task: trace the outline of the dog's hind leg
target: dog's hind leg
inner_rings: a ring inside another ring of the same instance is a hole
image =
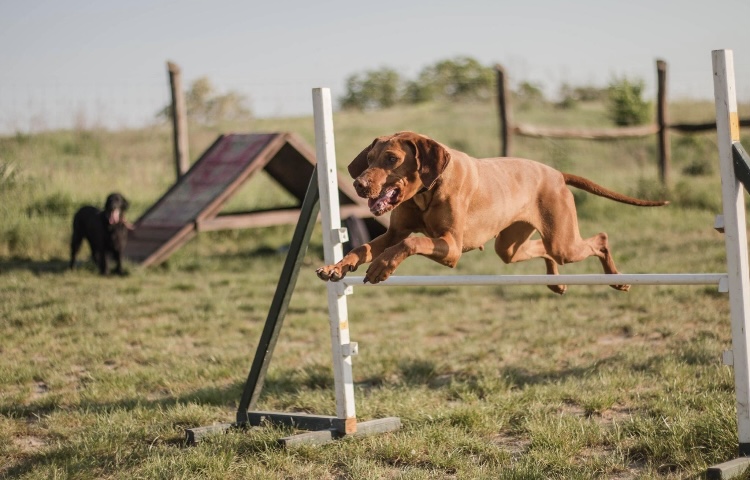
[[[497,236],[495,244],[495,250],[498,255],[506,264],[518,262],[534,258],[543,258],[546,264],[547,274],[554,275],[559,274],[557,264],[553,258],[548,254],[544,243],[540,240],[531,240],[530,238],[537,229],[528,223],[518,222],[506,228]],[[564,294],[567,289],[566,285],[548,285],[547,287],[554,292],[560,294]]]
[[[611,254],[608,242],[608,237],[606,233],[602,232],[584,241],[590,245],[595,251],[594,255],[598,257],[602,265],[604,272],[608,274],[618,274],[618,272]],[[609,285],[614,289],[622,291],[629,291],[631,285]]]
[[[551,222],[548,231],[542,233],[542,239],[549,255],[559,266],[568,263],[578,262],[589,257],[597,257],[601,263],[605,273],[613,275],[619,273],[612,258],[606,233],[602,232],[584,240],[578,232],[578,224],[575,220],[561,227],[555,221]],[[626,292],[630,289],[630,285],[609,285],[614,289]]]
[[[115,267],[114,272],[118,274],[123,276],[124,272],[122,268],[122,254],[120,251],[116,251],[114,255],[115,257]]]
[[[70,254],[70,261],[69,268],[74,270],[76,262],[76,258],[81,246],[83,240],[83,236],[78,232],[74,229],[73,234],[71,239]]]
[[[616,267],[609,248],[607,234],[603,232],[586,239],[581,239],[572,195],[566,188],[556,201],[546,206],[546,212],[542,217],[547,219],[539,230],[548,255],[559,265],[580,261],[591,256],[595,256],[599,259],[606,274],[619,274]],[[631,286],[619,284],[610,287],[623,291],[628,291]]]
[[[576,262],[584,259],[590,256],[595,256],[600,259],[605,274],[618,274],[608,243],[608,238],[606,233],[602,232],[587,239],[578,238],[576,242],[562,245],[558,243],[553,239],[548,247],[553,258],[561,265]],[[619,285],[609,285],[613,288],[622,291],[629,291],[630,285]]]
[[[101,275],[107,275],[109,272],[107,257],[106,252],[102,249],[96,250],[93,254],[94,260],[98,268]]]

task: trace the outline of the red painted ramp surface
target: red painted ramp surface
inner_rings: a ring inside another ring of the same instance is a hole
[[[262,134],[233,134],[221,136],[201,157],[186,174],[135,222],[135,230],[130,233],[125,252],[127,258],[144,266],[160,263],[183,244],[193,237],[198,229],[206,230],[223,228],[225,217],[215,218],[222,206],[256,171],[263,169],[284,188],[302,201],[314,167],[314,152],[301,140],[292,133],[266,133]],[[299,213],[289,209],[263,212],[250,212],[227,222],[236,228],[267,225],[277,223],[295,223]],[[360,218],[371,216],[365,202],[356,195],[350,182],[339,182],[341,208]],[[372,223],[376,219],[368,218],[368,222]],[[383,230],[383,225],[374,225]]]
[[[135,223],[135,229],[129,237],[125,254],[132,260],[147,265],[160,262],[186,241],[194,235],[196,222],[216,213],[233,192],[256,170],[264,166],[286,141],[285,134],[272,134],[226,135],[219,138],[178,182],[151,208]]]

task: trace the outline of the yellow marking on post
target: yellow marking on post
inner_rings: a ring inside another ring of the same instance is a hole
[[[348,329],[348,321],[346,320],[339,322],[339,327],[341,330],[345,330]]]
[[[740,135],[739,118],[737,112],[730,112],[729,115],[730,132],[732,141],[740,141]]]

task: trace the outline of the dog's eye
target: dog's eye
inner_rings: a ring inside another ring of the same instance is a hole
[[[394,164],[398,162],[398,157],[394,156],[389,156],[388,158],[388,162],[392,164]]]

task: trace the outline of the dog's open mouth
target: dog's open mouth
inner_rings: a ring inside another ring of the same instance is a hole
[[[112,225],[116,224],[120,222],[120,210],[118,209],[113,209],[109,214],[109,224]]]
[[[399,187],[389,187],[383,191],[379,197],[368,199],[368,206],[370,210],[376,217],[384,214],[391,210],[395,207],[400,191]]]

